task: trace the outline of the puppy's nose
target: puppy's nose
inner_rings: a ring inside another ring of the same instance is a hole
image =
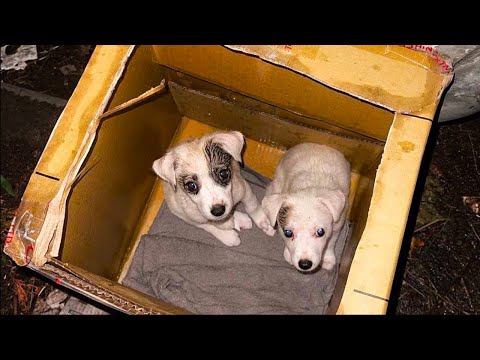
[[[313,264],[312,263],[310,260],[305,259],[301,259],[298,264],[299,264],[299,267],[303,270],[307,270],[311,268]]]
[[[225,207],[226,206],[217,204],[218,205],[214,205],[211,209],[211,214],[217,217],[218,217],[224,214],[225,212]]]

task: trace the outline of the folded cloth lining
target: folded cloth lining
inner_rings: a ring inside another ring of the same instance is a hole
[[[302,274],[283,259],[284,241],[278,233],[273,237],[269,237],[254,225],[252,229],[240,231],[241,244],[237,247],[227,247],[209,233],[186,223],[171,213],[164,202],[147,235],[142,236],[123,284],[198,314],[323,314],[327,308],[337,279],[338,265],[350,228],[349,224],[345,225],[335,247],[337,266],[331,271],[322,269],[312,274]],[[246,167],[240,171],[260,201],[270,180]],[[236,210],[244,211],[241,203]]]

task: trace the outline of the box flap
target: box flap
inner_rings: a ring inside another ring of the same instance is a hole
[[[291,69],[323,84],[361,99],[383,107],[392,111],[433,119],[439,98],[445,88],[451,80],[453,75],[451,66],[446,66],[446,61],[438,61],[438,55],[431,56],[428,52],[415,51],[405,47],[388,45],[360,46],[278,45],[224,45],[230,49],[259,57],[265,61]]]

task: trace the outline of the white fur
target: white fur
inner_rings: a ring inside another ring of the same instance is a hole
[[[288,206],[286,229],[293,230],[294,237],[288,238],[284,235],[284,231],[278,223],[278,229],[285,242],[284,256],[286,261],[296,267],[299,271],[303,271],[299,265],[299,260],[308,260],[312,262],[312,267],[307,271],[312,271],[320,265],[325,269],[330,270],[336,265],[334,249],[338,236],[346,220],[347,204],[350,187],[350,165],[341,153],[327,146],[311,143],[302,143],[288,150],[277,166],[273,180],[267,188],[266,195],[262,202],[262,206],[269,219],[272,226],[277,222],[277,217],[282,206]],[[321,237],[316,237],[317,228],[324,228],[325,234]]]
[[[251,217],[257,226],[270,236],[273,236],[275,232],[264,212],[262,207],[246,181],[241,177],[239,164],[242,160],[242,150],[244,146],[244,137],[239,131],[214,133],[192,140],[183,143],[167,151],[165,155],[153,163],[153,169],[163,182],[164,197],[172,213],[186,222],[204,230],[212,234],[227,246],[236,246],[240,244],[240,238],[236,230],[250,229],[252,225]],[[215,182],[210,173],[210,166],[205,151],[205,147],[208,142],[218,143],[222,149],[232,156],[231,165],[231,180],[227,186],[222,186]],[[179,176],[186,173],[196,174],[200,188],[198,193],[194,195],[186,192],[181,184],[178,184]],[[225,213],[221,216],[217,217],[211,214],[212,205],[221,204],[225,206]],[[248,215],[235,210],[235,206],[240,202],[242,202]]]

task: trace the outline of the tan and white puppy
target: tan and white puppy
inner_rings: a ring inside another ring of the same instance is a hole
[[[312,272],[321,264],[322,268],[329,270],[333,268],[336,262],[334,251],[334,246],[346,220],[347,204],[350,187],[350,164],[340,152],[327,146],[311,143],[304,143],[295,146],[288,150],[277,166],[273,180],[268,187],[262,205],[273,227],[277,222],[278,229],[285,242],[284,257],[286,261],[295,266],[300,272]]]
[[[227,246],[236,246],[240,244],[239,234],[234,230],[250,229],[252,225],[251,217],[257,226],[267,234],[273,236],[275,232],[255,195],[246,181],[241,177],[239,163],[242,163],[242,152],[245,142],[243,134],[236,131],[212,133],[197,139],[187,141],[168,150],[165,155],[153,163],[153,170],[163,181],[164,197],[172,213],[188,223],[209,232]],[[234,209],[238,202],[242,202],[248,215]]]

